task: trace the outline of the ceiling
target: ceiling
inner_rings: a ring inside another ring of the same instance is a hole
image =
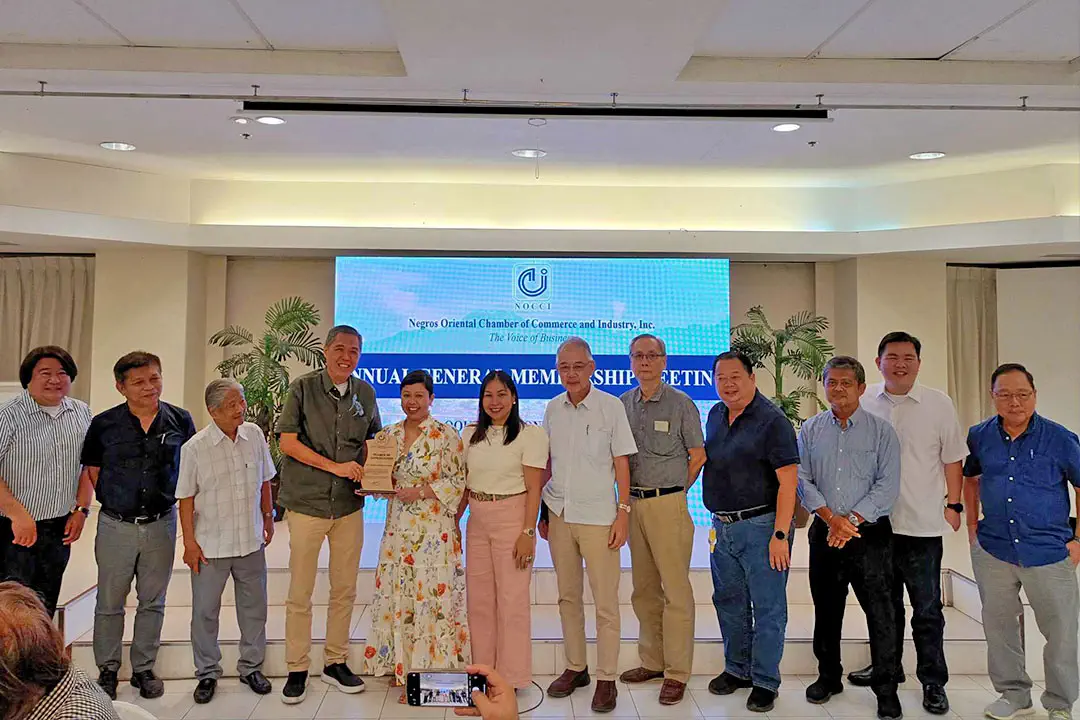
[[[477,100],[612,102],[686,104],[814,104],[819,92],[827,105],[1015,105],[1080,107],[1080,0],[679,0],[678,13],[665,0],[503,0],[183,0],[0,0],[0,91],[35,92],[44,81],[48,92],[217,95],[226,98],[260,95],[368,98],[458,99],[465,88]],[[447,182],[536,182],[627,184],[816,184],[875,183],[1052,163],[1080,163],[1080,112],[836,110],[830,123],[806,123],[797,133],[777,134],[768,122],[556,120],[536,129],[521,119],[291,115],[282,127],[230,123],[239,106],[234,99],[72,98],[0,96],[0,151],[190,177],[250,179],[423,180]],[[550,153],[538,165],[509,155],[514,148],[538,146]],[[948,152],[944,161],[914,163],[906,156],[925,149]],[[99,149],[105,139],[134,143],[139,150],[123,154]]]

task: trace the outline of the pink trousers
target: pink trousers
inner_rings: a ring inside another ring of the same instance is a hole
[[[513,549],[522,530],[527,495],[522,495],[491,502],[470,501],[466,537],[467,608],[471,634],[473,662],[492,666],[515,688],[527,687],[532,683],[531,604],[530,586],[532,575],[532,565],[524,570],[517,569]]]

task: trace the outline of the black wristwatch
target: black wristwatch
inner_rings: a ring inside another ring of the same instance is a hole
[[[963,513],[964,509],[964,505],[961,503],[947,503],[945,506],[946,509],[950,509],[958,513]]]
[[[779,540],[786,540],[787,536],[786,532],[782,530],[774,530],[774,537]]]
[[[83,513],[85,516],[89,516],[90,512],[90,508],[85,506],[80,506],[76,505],[70,514],[73,514],[79,512]]]

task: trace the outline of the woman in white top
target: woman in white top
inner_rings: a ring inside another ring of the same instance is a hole
[[[517,389],[511,377],[502,370],[490,371],[481,384],[478,423],[468,425],[462,433],[467,469],[467,491],[458,513],[459,519],[469,507],[466,544],[466,576],[468,616],[472,632],[473,662],[495,667],[511,686],[523,689],[531,684],[531,605],[530,588],[535,547],[535,532],[544,473],[548,463],[548,437],[541,427],[525,424],[519,417]]]

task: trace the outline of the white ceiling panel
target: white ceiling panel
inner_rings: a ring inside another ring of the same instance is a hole
[[[104,45],[124,44],[122,39],[80,7],[69,0],[0,0],[0,43],[88,44]]]
[[[240,4],[274,47],[279,49],[392,51],[396,49],[395,39],[378,0],[250,0],[239,0]]]
[[[1042,0],[1033,6],[993,31],[976,40],[953,55],[949,59],[976,60],[1038,61],[1062,61],[1080,57],[1080,0]]]
[[[694,54],[723,57],[806,57],[868,1],[866,0],[733,0],[722,12],[715,23],[699,41]]]
[[[258,36],[229,0],[83,0],[136,45],[171,47],[233,48],[266,48]]]
[[[1028,0],[876,0],[822,50],[821,58],[868,58],[935,59],[940,57],[1027,4]]]

